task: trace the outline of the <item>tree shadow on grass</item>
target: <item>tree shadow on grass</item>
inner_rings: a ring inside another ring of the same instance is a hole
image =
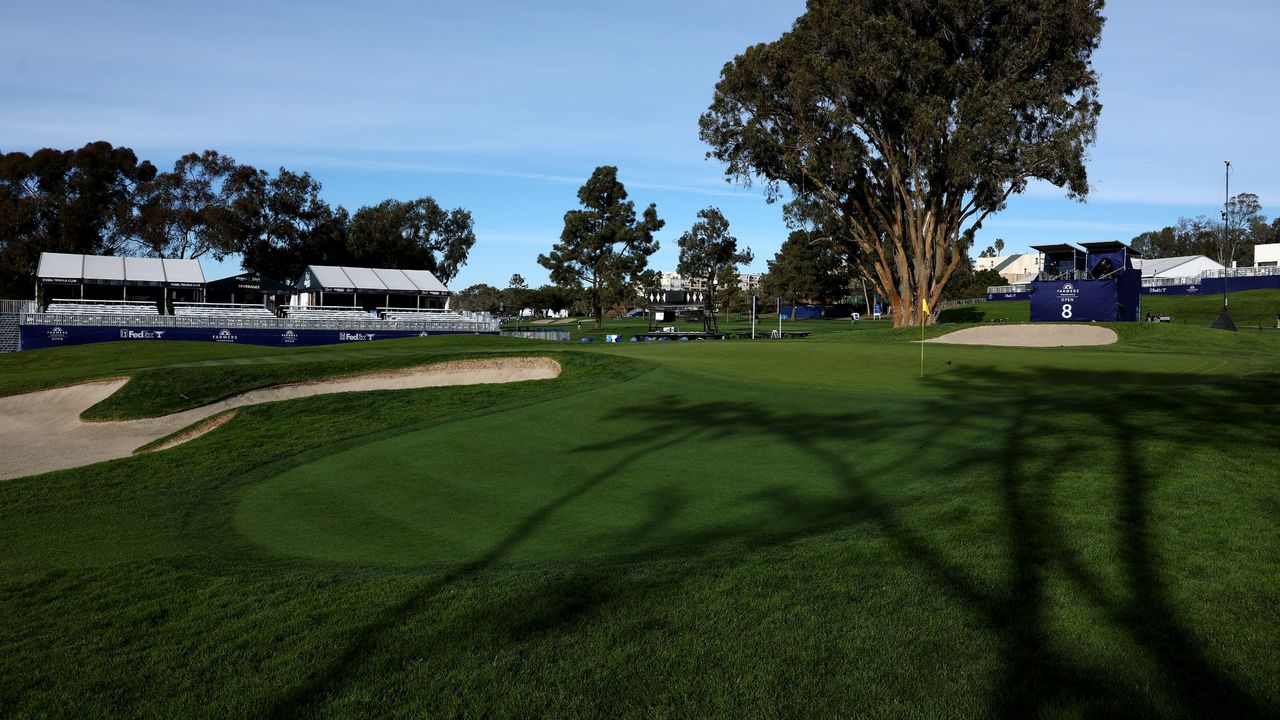
[[[1181,714],[1199,716],[1261,717],[1278,712],[1273,699],[1256,697],[1211,657],[1170,600],[1154,544],[1151,493],[1161,471],[1142,458],[1151,443],[1198,445],[1205,427],[1228,424],[1235,432],[1216,439],[1216,449],[1229,454],[1278,441],[1272,406],[1257,402],[1256,387],[1276,381],[1256,378],[1186,388],[1184,379],[1149,374],[955,367],[944,376],[924,381],[939,394],[919,401],[917,411],[889,422],[854,412],[815,414],[736,400],[693,403],[667,396],[616,409],[611,418],[644,428],[610,446],[635,448],[530,514],[484,556],[438,578],[393,607],[349,639],[346,649],[301,685],[278,698],[272,716],[308,714],[339,695],[352,679],[385,670],[388,635],[410,624],[432,625],[431,606],[442,590],[471,579],[503,560],[565,507],[650,454],[675,443],[710,442],[735,437],[782,442],[805,455],[841,488],[837,499],[803,494],[783,479],[751,495],[766,516],[789,518],[782,526],[764,532],[756,521],[737,520],[698,530],[675,530],[669,520],[690,502],[684,490],[657,488],[650,496],[650,516],[621,534],[624,543],[647,544],[654,554],[730,541],[768,547],[852,523],[870,527],[942,592],[967,608],[1000,643],[1002,672],[989,689],[991,714],[1002,717],[1027,717],[1064,709],[1096,715]],[[936,540],[885,490],[879,479],[917,472],[943,476],[973,471],[965,437],[947,430],[975,419],[990,425],[1001,441],[997,457],[986,458],[1005,534],[1001,554],[1006,570],[998,585],[973,575],[948,546]],[[556,630],[603,611],[623,595],[656,590],[654,580],[599,582],[613,568],[585,565],[518,593],[499,607],[476,607],[471,618],[511,644]],[[1056,650],[1046,582],[1050,572],[1067,579],[1075,596],[1106,617],[1157,671],[1162,687],[1146,694],[1134,690],[1124,671]],[[1116,505],[1097,509],[1116,523],[1123,590],[1113,588],[1072,548],[1072,529],[1055,505],[1082,456],[1109,465]],[[849,444],[872,434],[903,449],[900,457],[850,459]],[[1069,394],[1043,394],[1034,389],[1064,387],[1097,389]],[[1159,388],[1165,380],[1177,390],[1108,392],[1107,388]],[[447,643],[440,631],[429,631],[421,643]],[[924,446],[934,450],[927,462],[913,457]],[[576,452],[597,452],[592,444]]]

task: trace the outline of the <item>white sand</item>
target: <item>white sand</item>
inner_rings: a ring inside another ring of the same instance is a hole
[[[1067,324],[1038,323],[1032,324],[996,325],[967,328],[925,341],[930,343],[1022,347],[1051,347],[1104,345],[1115,343],[1118,339],[1114,330],[1096,325],[1082,324]]]
[[[110,396],[125,384],[126,379],[99,380],[72,386],[0,398],[0,480],[86,465],[129,456],[139,447],[225,411],[249,405],[332,393],[497,383],[556,378],[561,372],[560,364],[551,359],[525,357],[452,361],[408,369],[272,387],[248,392],[206,406],[161,417],[126,421],[84,422],[78,418],[88,408]],[[183,442],[216,428],[220,422],[208,422],[196,431],[184,433]]]

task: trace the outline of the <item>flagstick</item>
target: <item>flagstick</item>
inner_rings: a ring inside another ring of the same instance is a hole
[[[924,377],[925,346],[924,341],[924,333],[925,315],[922,311],[921,322],[921,339],[920,343],[921,355],[920,374],[920,378]]]

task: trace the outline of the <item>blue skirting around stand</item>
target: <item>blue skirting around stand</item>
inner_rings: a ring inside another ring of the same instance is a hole
[[[21,325],[20,330],[20,348],[24,350],[115,341],[146,342],[177,341],[197,341],[286,347],[299,346],[313,346],[453,334],[499,334],[495,332],[444,331],[426,330],[380,330],[300,329],[262,328],[175,327],[56,325]]]

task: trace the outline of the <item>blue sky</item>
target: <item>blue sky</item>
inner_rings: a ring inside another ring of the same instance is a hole
[[[722,208],[740,242],[756,250],[755,270],[762,271],[786,235],[779,205],[767,205],[759,193],[729,186],[697,137],[697,118],[708,104],[722,64],[750,44],[776,39],[804,9],[798,0],[762,2],[697,1],[515,3],[478,0],[471,2],[70,2],[50,1],[6,7],[0,40],[0,151],[70,148],[103,138],[167,168],[182,153],[212,148],[259,167],[310,171],[323,185],[326,200],[353,209],[391,197],[405,200],[430,194],[443,205],[472,211],[479,240],[453,288],[480,282],[502,285],[515,272],[537,285],[548,279],[535,259],[558,239],[564,212],[576,206],[576,190],[597,165],[614,164],[638,208],[654,202],[667,223],[653,267],[674,269],[677,238],[709,204]],[[1003,237],[1011,251],[1036,243],[1123,239],[1198,213],[1216,216],[1223,200],[1223,160],[1233,160],[1232,190],[1257,192],[1267,213],[1280,203],[1280,92],[1280,58],[1271,41],[1280,13],[1274,0],[1216,6],[1201,2],[1112,1],[1096,66],[1100,73],[1103,112],[1089,167],[1093,189],[1087,204],[1068,201],[1055,187],[1033,187],[985,225],[978,247]],[[239,271],[233,263],[205,266],[210,279]]]

